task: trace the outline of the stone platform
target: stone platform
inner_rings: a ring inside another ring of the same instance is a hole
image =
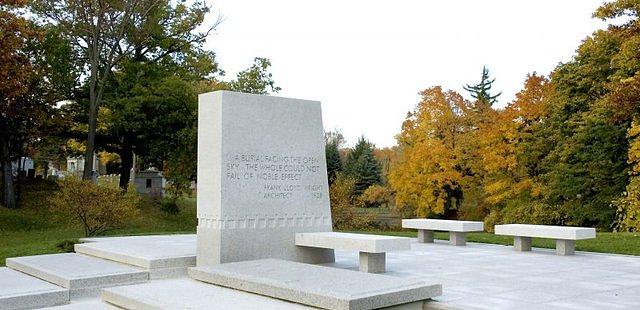
[[[65,304],[69,299],[69,291],[53,284],[5,267],[0,267],[0,309],[26,309]]]
[[[441,285],[416,279],[400,279],[395,277],[351,271],[341,269],[274,259],[265,259],[223,264],[210,267],[198,267],[189,269],[189,275],[194,279],[204,282],[303,304],[324,309],[377,309],[407,304],[419,303],[419,309],[425,301],[442,294],[442,289]]]
[[[68,289],[70,298],[92,296],[98,296],[100,288],[144,282],[149,279],[148,272],[134,267],[75,253],[65,253],[61,254],[40,255],[11,258],[6,259],[6,265],[10,268]]]
[[[428,309],[640,309],[640,257],[582,252],[578,251],[575,256],[556,256],[554,250],[534,248],[532,252],[517,252],[510,246],[470,243],[465,247],[451,247],[444,241],[437,240],[434,244],[419,243],[413,238],[410,251],[390,252],[387,256],[387,271],[384,275],[442,283],[444,293],[427,304]],[[69,296],[66,289],[7,268],[0,268],[0,299],[13,294],[36,302],[42,292],[51,290],[66,302]],[[185,278],[157,280],[128,287],[149,287],[149,292],[158,292],[158,300],[163,301],[171,296],[161,289],[173,290],[178,294],[185,294],[192,288],[180,281],[194,282]],[[336,262],[326,266],[358,271],[359,262],[358,253],[347,251],[336,251]],[[86,300],[71,296],[71,303],[59,309],[111,309],[97,297]],[[224,293],[236,298],[238,303],[245,301],[250,302],[245,292],[230,289]],[[126,237],[118,240],[134,240],[141,237]],[[55,301],[48,306],[60,304],[61,300]],[[189,237],[179,236],[175,240]],[[221,303],[220,310],[227,304]],[[82,307],[82,305],[95,305],[90,307]],[[191,238],[195,245],[195,235]],[[215,303],[209,307],[215,309]],[[270,301],[278,300],[265,298]]]
[[[230,309],[259,309],[263,310],[270,309],[309,309],[306,306],[245,292],[204,283],[186,278],[153,281],[148,283],[110,288],[103,290],[102,299],[107,302],[125,309]]]
[[[75,245],[76,252],[122,263],[139,267],[149,272],[150,279],[156,279],[182,276],[186,276],[187,268],[195,266],[196,262],[196,235],[156,235],[154,236],[118,237],[100,238],[88,238],[82,239],[85,243]]]

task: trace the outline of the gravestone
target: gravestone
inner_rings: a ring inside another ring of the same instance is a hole
[[[246,94],[224,91],[218,91],[199,95],[198,124],[198,191],[197,266],[267,258],[276,258],[311,263],[333,262],[334,258],[333,250],[295,246],[295,234],[303,232],[318,232],[331,231],[331,218],[320,102],[277,97]]]

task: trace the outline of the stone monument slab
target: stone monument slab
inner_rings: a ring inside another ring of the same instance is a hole
[[[320,102],[222,91],[200,94],[198,114],[198,197],[197,266],[267,258],[276,258],[313,263],[333,262],[334,258],[333,250],[327,249],[296,247],[294,233],[331,231],[331,223],[322,120]]]
[[[325,309],[378,309],[382,308],[404,306],[421,309],[429,299],[442,295],[442,285],[430,283],[419,280],[402,278],[294,262],[274,259],[257,260],[222,264],[215,266],[196,267],[188,269],[190,276],[197,280],[213,284]]]

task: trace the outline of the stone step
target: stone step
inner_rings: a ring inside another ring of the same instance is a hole
[[[208,284],[187,278],[178,278],[152,281],[147,283],[103,289],[101,296],[104,301],[121,308],[128,309],[190,309],[194,310],[201,309],[243,309],[258,309],[262,310],[273,309],[309,309],[309,307],[263,296],[213,285]]]
[[[185,276],[187,272],[187,268],[195,266],[196,260],[196,239],[195,235],[163,235],[159,236],[144,236],[126,237],[98,238],[86,239],[91,242],[75,245],[75,252],[139,267],[148,271],[151,279],[157,279],[181,276]]]
[[[229,263],[212,266],[190,268],[189,273],[192,278],[204,282],[321,308],[328,309],[376,309],[390,307],[424,308],[426,300],[442,295],[442,286],[438,284],[431,284],[417,280],[381,275],[275,259],[258,260]]]
[[[68,304],[60,306],[48,307],[47,310],[89,310],[87,309],[96,310],[120,310],[121,308],[112,305],[108,303],[104,302],[99,298],[84,298],[86,299],[75,300]]]
[[[58,285],[69,290],[70,299],[89,296],[98,296],[100,288],[121,285],[145,282],[150,278],[148,272],[139,268],[89,256],[73,253],[41,255],[10,258],[6,259],[7,267]]]
[[[29,309],[53,306],[65,304],[69,301],[69,290],[63,288],[6,267],[0,267],[0,309]]]

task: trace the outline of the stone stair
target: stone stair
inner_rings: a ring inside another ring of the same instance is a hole
[[[196,262],[196,239],[195,235],[168,235],[164,236],[148,236],[126,237],[100,238],[92,238],[84,240],[89,242],[75,245],[75,252],[138,267],[148,271],[150,279],[157,279],[177,277],[187,275],[187,268],[195,266]]]
[[[59,254],[40,255],[11,258],[6,259],[7,267],[25,274],[57,285],[67,290],[70,299],[84,297],[98,296],[101,288],[119,285],[133,284],[148,281],[149,273],[139,268],[76,253],[63,253]]]
[[[28,309],[66,304],[69,300],[69,290],[6,267],[0,267],[0,309]]]

